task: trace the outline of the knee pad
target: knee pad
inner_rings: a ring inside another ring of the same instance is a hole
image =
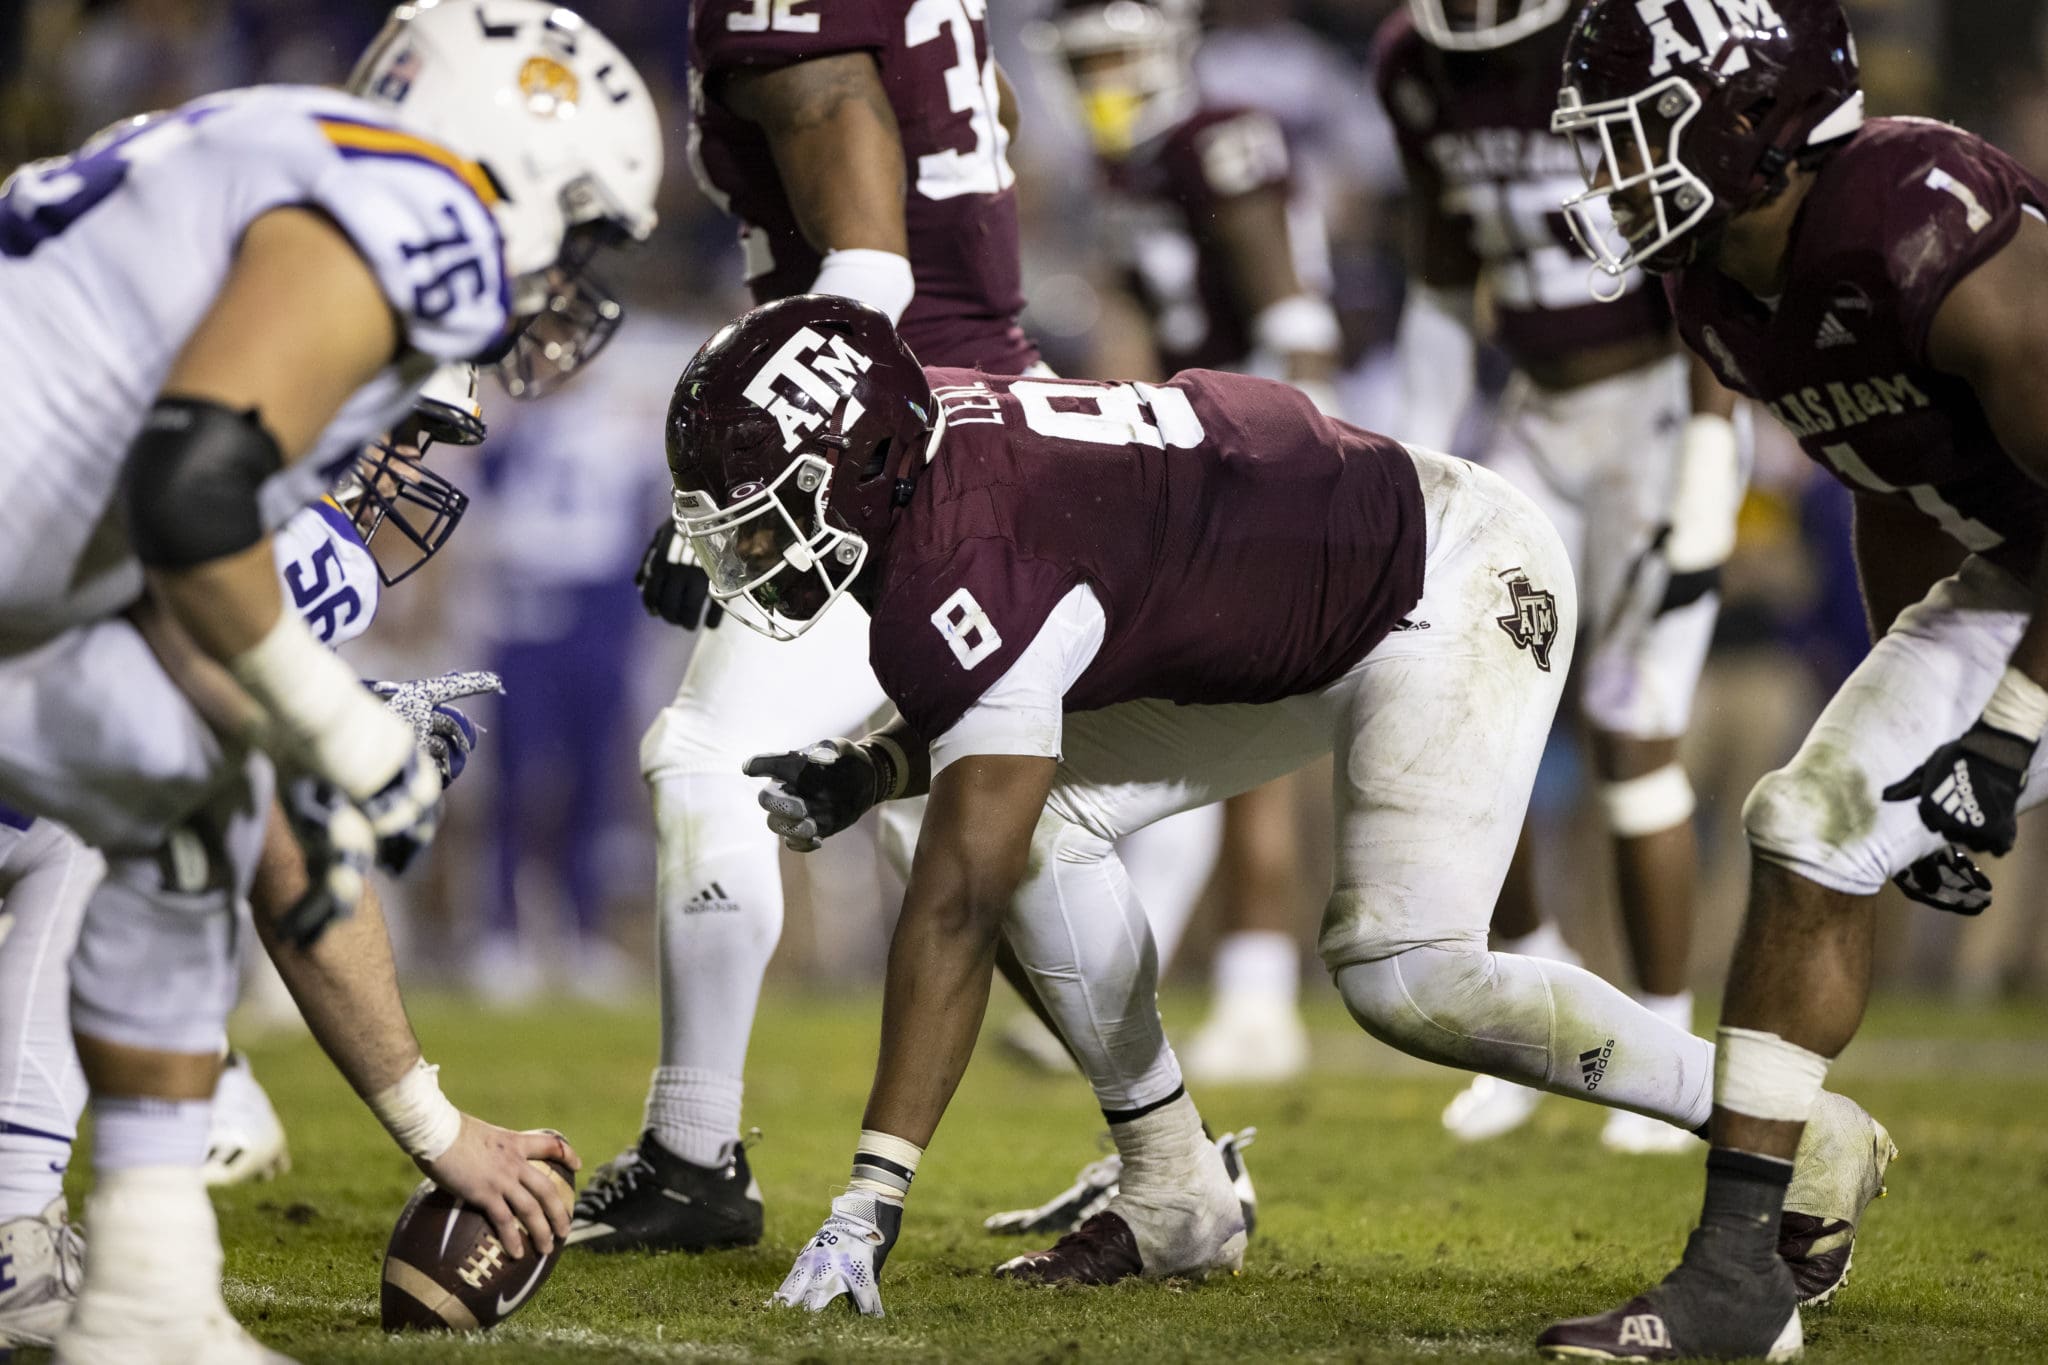
[[[102,1041],[158,1051],[204,1053],[217,1051],[238,990],[234,895],[224,888],[189,893],[169,890],[154,859],[115,862],[88,902],[72,964],[72,1021],[77,1032]]]
[[[1869,895],[1881,890],[1891,871],[1875,837],[1882,812],[1875,785],[1864,771],[1844,756],[1836,763],[1810,762],[1804,749],[1791,764],[1764,775],[1753,788],[1743,807],[1744,830],[1755,855],[1846,894]]]
[[[1600,784],[1599,799],[1610,832],[1621,838],[1635,838],[1661,833],[1686,823],[1695,811],[1695,796],[1684,767],[1674,762],[1634,778]]]

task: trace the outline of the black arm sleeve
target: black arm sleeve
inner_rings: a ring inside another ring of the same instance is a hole
[[[125,510],[131,543],[143,565],[163,569],[184,569],[245,550],[259,542],[264,534],[257,497],[263,481],[282,467],[282,452],[253,409],[239,412],[203,399],[159,398],[130,447],[124,471]]]

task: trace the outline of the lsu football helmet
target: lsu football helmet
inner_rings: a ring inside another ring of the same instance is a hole
[[[1550,26],[1565,16],[1573,0],[1407,0],[1411,15],[1421,36],[1434,46],[1447,51],[1481,51],[1507,46]]]
[[[513,397],[537,397],[559,384],[601,349],[623,316],[617,300],[588,273],[593,259],[606,247],[647,238],[656,223],[655,199],[664,164],[660,124],[648,91],[633,65],[606,37],[570,10],[535,0],[416,0],[396,7],[348,81],[351,93],[390,107],[407,126],[480,164],[500,194],[493,212],[501,231],[518,330],[497,371]]]
[[[1616,279],[1638,265],[1655,272],[1680,268],[1694,259],[1703,240],[1728,218],[1762,204],[1784,187],[1789,166],[1854,133],[1862,124],[1863,102],[1853,37],[1838,0],[1594,0],[1573,19],[1552,130],[1573,137],[1588,187],[1563,205],[1572,232],[1600,271]]]
[[[703,345],[677,382],[666,421],[667,456],[674,484],[673,518],[709,577],[711,594],[734,617],[773,639],[795,639],[856,582],[914,487],[940,420],[928,379],[884,313],[846,297],[797,295],[758,307],[723,328]]]
[[[1054,84],[1067,86],[1094,149],[1104,157],[1117,160],[1194,112],[1199,102],[1191,67],[1200,32],[1198,0],[1064,0],[1055,16],[1026,29],[1027,43],[1042,59]]]
[[[334,501],[349,515],[388,587],[416,572],[447,542],[467,509],[469,498],[455,484],[423,462],[426,452],[434,444],[473,446],[481,443],[487,435],[477,394],[477,369],[469,365],[443,365],[434,371],[418,395],[410,419],[385,440],[373,443],[340,475],[331,491]],[[373,543],[387,525],[406,543],[395,549]]]

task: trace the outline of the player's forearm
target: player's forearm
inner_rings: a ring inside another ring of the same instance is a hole
[[[904,209],[905,173],[900,133],[872,58],[867,53],[850,53],[801,62],[772,71],[729,78],[721,91],[721,100],[739,116],[757,124],[767,137],[780,179],[803,234],[817,251],[871,249],[908,257]]]
[[[421,1050],[405,1012],[381,904],[373,889],[367,889],[352,916],[339,920],[308,949],[281,947],[273,929],[277,921],[310,887],[304,860],[282,811],[274,807],[251,893],[252,915],[259,935],[319,1045],[358,1094],[367,1097],[386,1091],[420,1061]]]
[[[931,776],[929,751],[925,743],[898,714],[862,741],[877,764],[878,800],[906,799],[925,796],[929,793]]]
[[[284,610],[270,538],[266,536],[245,550],[181,570],[158,569],[149,573],[151,588],[180,626],[208,657],[225,665],[260,642],[277,623]]]

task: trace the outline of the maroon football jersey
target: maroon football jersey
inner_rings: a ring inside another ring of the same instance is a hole
[[[1234,271],[1208,228],[1219,202],[1254,192],[1290,192],[1289,152],[1279,123],[1263,111],[1221,107],[1200,110],[1128,157],[1100,163],[1110,191],[1110,240],[1119,255],[1124,282],[1149,318],[1162,367],[1169,373],[1188,368],[1242,367],[1253,349],[1252,315],[1238,292]]]
[[[1590,264],[1573,238],[1560,205],[1585,187],[1570,139],[1550,133],[1568,27],[1560,22],[1505,48],[1467,53],[1438,50],[1420,35],[1405,7],[1385,20],[1375,38],[1375,86],[1392,123],[1411,191],[1411,211],[1428,215],[1428,231],[1463,238],[1478,261],[1493,306],[1497,341],[1514,362],[1550,358],[1670,332],[1664,299],[1635,272],[1625,278],[1626,295],[1611,303],[1596,303],[1589,289]]]
[[[1086,582],[1103,605],[1107,629],[1100,650],[1064,698],[1064,710],[1083,711],[1142,697],[1189,703],[1266,702],[1332,683],[1379,641],[1421,597],[1425,542],[1424,508],[1413,460],[1397,442],[1321,415],[1298,390],[1278,382],[1211,371],[1186,371],[1162,385],[1019,379],[936,368],[928,372],[948,420],[942,441],[890,536],[872,612],[870,654],[878,677],[911,726],[929,740],[942,735],[1010,668],[1069,589]]]
[[[1005,133],[997,116],[995,68],[984,20],[986,0],[692,0],[690,160],[698,181],[721,207],[740,219],[748,285],[757,303],[805,291],[816,277],[821,257],[801,233],[762,131],[719,104],[720,78],[737,69],[775,67],[846,52],[872,53],[898,125],[904,152],[908,248],[917,290],[898,326],[906,342],[923,361],[1018,373],[1037,361],[1037,351],[1016,322],[1022,307],[1018,213]]]
[[[1786,295],[1766,304],[1709,266],[1678,271],[1665,280],[1685,340],[1730,388],[1761,401],[1796,435],[1805,451],[1853,489],[1892,494],[1922,509],[1968,549],[1987,552],[2022,575],[2032,574],[2048,517],[2048,491],[2024,474],[2001,449],[1971,388],[1929,366],[1925,346],[1937,310],[1955,284],[2009,242],[2026,213],[2042,216],[2048,189],[2002,152],[1966,132],[1928,119],[1873,119],[1822,164],[1793,230]]]

